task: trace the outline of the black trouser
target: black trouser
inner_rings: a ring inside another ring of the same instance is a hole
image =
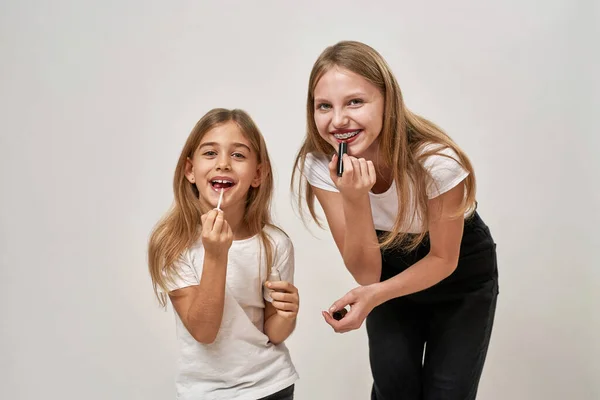
[[[295,385],[293,384],[282,390],[268,396],[264,397],[258,400],[293,400],[294,396]]]
[[[369,340],[369,349],[371,368],[374,380],[371,400],[466,400],[475,399],[491,335],[498,292],[498,277],[495,244],[488,228],[477,213],[466,220],[458,265],[453,274],[433,287],[411,295],[390,300],[375,308],[368,316],[366,324]],[[425,242],[414,251],[382,250],[382,281],[395,276],[425,256],[429,250],[429,244]]]

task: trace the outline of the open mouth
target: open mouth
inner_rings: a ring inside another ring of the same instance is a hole
[[[336,139],[341,141],[348,140],[358,135],[362,130],[358,129],[360,130],[349,131],[340,133],[340,132],[333,133],[333,135]]]
[[[221,189],[225,190],[229,189],[235,185],[235,183],[233,180],[225,178],[219,178],[217,179],[213,179],[209,181],[211,185],[216,191],[220,191]]]

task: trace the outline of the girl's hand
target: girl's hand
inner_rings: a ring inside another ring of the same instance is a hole
[[[343,172],[342,177],[337,177],[337,166],[338,154],[335,154],[329,164],[330,176],[342,196],[348,199],[356,199],[368,193],[376,182],[376,172],[372,161],[368,161],[363,158],[358,159],[355,157],[344,154],[342,158],[343,166]]]
[[[376,284],[365,286],[360,286],[352,290],[340,299],[336,301],[328,311],[321,311],[326,322],[338,333],[345,333],[360,328],[367,316],[378,304],[376,298],[377,288]],[[350,305],[350,310],[342,319],[338,321],[333,318],[331,314],[336,311]]]
[[[273,307],[277,310],[277,314],[286,319],[296,319],[299,309],[299,296],[297,288],[292,284],[286,281],[274,281],[272,282],[266,282],[266,287],[274,291],[269,294],[273,300],[272,303]]]
[[[212,256],[222,256],[227,254],[233,239],[233,234],[231,229],[224,217],[223,211],[214,209],[201,216],[202,226],[201,238],[206,254]]]

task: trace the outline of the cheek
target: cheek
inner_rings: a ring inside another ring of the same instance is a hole
[[[372,133],[378,134],[382,128],[382,124],[383,118],[382,111],[378,109],[372,109],[368,110],[365,110],[365,114],[363,115],[363,119],[365,126],[369,128]]]
[[[325,137],[326,135],[327,137],[328,129],[329,119],[326,115],[320,114],[315,114],[314,121],[320,135]]]

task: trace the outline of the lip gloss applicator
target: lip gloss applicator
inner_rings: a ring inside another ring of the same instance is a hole
[[[343,141],[342,140],[339,144],[338,150],[337,171],[337,177],[341,177],[343,173],[343,164],[342,159],[344,154],[347,154],[347,142]]]
[[[220,210],[220,207],[222,202],[224,190],[224,188],[221,188],[220,195],[216,209],[219,210]]]

